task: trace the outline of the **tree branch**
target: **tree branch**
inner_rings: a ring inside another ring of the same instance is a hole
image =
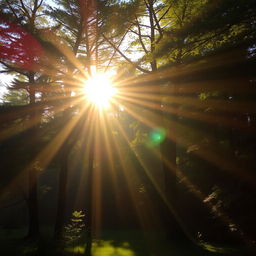
[[[155,43],[157,43],[162,39],[163,35],[162,28],[160,27],[159,20],[157,18],[156,14],[154,10],[154,8],[152,8],[152,11],[153,17],[156,23],[156,25],[159,31],[159,36]]]
[[[146,54],[148,53],[148,50],[147,50],[143,41],[142,38],[140,25],[138,21],[137,17],[135,14],[136,22],[137,22],[138,32],[139,40],[143,49]]]
[[[23,0],[20,0],[21,6],[24,12],[26,13],[28,18],[30,18],[30,15],[23,2]]]
[[[19,20],[19,19],[15,11],[12,7],[8,0],[6,0],[8,6],[11,10],[16,19]]]
[[[172,6],[172,4],[169,5],[169,6],[163,14],[158,20],[159,23],[165,16],[168,12]]]
[[[123,55],[123,52],[119,50],[120,49],[113,44],[115,43],[113,43],[103,34],[102,33],[103,38],[119,53],[124,59],[137,69],[144,73],[149,73],[151,72],[139,66],[138,63],[135,63],[128,58],[124,53]]]
[[[137,32],[131,29],[129,29],[129,31],[137,35],[143,37],[151,39],[149,38],[152,38],[148,35],[141,35]]]
[[[114,52],[111,57],[104,71],[106,72],[108,69],[117,51],[118,50],[114,49]],[[118,49],[119,47],[123,41],[125,37],[128,32],[128,30],[127,30],[121,39],[117,46]]]
[[[11,71],[9,72],[13,71],[21,74],[27,76],[27,73],[26,72],[21,70],[21,69],[14,67],[0,60],[0,63],[6,67]]]

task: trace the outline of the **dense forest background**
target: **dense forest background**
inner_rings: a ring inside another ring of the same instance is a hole
[[[255,255],[256,230],[255,211],[256,181],[255,177],[256,165],[256,2],[252,0],[92,0],[0,0],[0,162],[0,250],[2,255],[113,255],[118,256],[175,255]],[[102,73],[111,74],[112,82],[118,92],[112,99],[110,108],[101,111],[85,98],[84,85],[89,78]]]

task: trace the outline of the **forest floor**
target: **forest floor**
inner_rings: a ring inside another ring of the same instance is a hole
[[[126,231],[107,231],[101,234],[100,239],[94,239],[92,246],[92,256],[245,256],[254,255],[241,248],[236,248],[236,246],[223,246],[206,243],[202,243],[200,246],[177,241],[168,241],[163,234],[157,233],[143,233],[140,231],[134,230]],[[61,254],[57,254],[55,248],[53,239],[49,236],[44,236],[37,241],[32,241],[22,238],[22,230],[7,230],[3,231],[0,231],[0,256],[28,256],[43,255],[48,256],[61,255],[65,256],[80,255],[84,255],[85,241],[82,237],[79,241],[65,241],[66,245],[64,250]]]

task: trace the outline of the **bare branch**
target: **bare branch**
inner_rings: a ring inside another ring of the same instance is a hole
[[[71,7],[70,1],[68,0],[67,0],[68,6],[72,16],[75,17],[75,16]]]
[[[17,20],[19,19],[18,16],[17,16],[15,11],[12,7],[8,0],[6,0],[8,6],[11,10],[13,14]]]
[[[151,39],[149,38],[152,38],[148,35],[141,35],[137,32],[131,29],[129,29],[129,32],[131,32],[137,35],[143,37]]]
[[[138,34],[140,43],[143,49],[146,54],[148,53],[148,50],[146,48],[142,38],[140,25],[138,21],[136,14],[135,16],[136,20],[138,29]]]
[[[121,55],[124,59],[137,69],[144,73],[149,73],[151,72],[139,66],[138,63],[135,63],[132,61],[121,51],[120,50],[119,48],[115,46],[115,44],[110,41],[103,33],[102,35],[107,42]]]
[[[154,20],[155,20],[156,24],[157,27],[159,32],[159,36],[155,43],[157,43],[162,39],[163,35],[162,28],[160,27],[159,20],[157,18],[156,14],[154,10],[154,8],[152,8],[152,12]]]
[[[142,27],[151,28],[149,25],[141,24],[139,25]],[[136,22],[131,22],[132,25],[136,25]],[[148,16],[147,15],[147,17],[148,17]]]
[[[165,16],[168,12],[172,6],[172,4],[169,5],[169,6],[163,14],[158,20],[159,23]]]
[[[30,18],[30,15],[28,11],[23,2],[23,0],[20,0],[21,5],[22,9],[23,10],[26,15],[27,13],[27,17]]]
[[[118,50],[114,49],[114,52],[111,57],[104,71],[106,72],[108,69],[117,51]],[[128,30],[127,30],[121,39],[117,46],[117,48],[119,48],[125,37],[128,32]]]
[[[26,76],[27,76],[27,73],[24,71],[16,67],[13,67],[13,66],[6,63],[2,61],[0,61],[0,63],[10,70],[11,71],[18,72],[16,73],[22,74]]]
[[[44,0],[41,0],[38,5],[38,10],[40,8],[43,3]]]
[[[149,5],[146,0],[144,0],[144,2],[147,8],[149,9]]]

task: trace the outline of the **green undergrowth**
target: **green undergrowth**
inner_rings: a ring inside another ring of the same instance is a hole
[[[136,230],[126,230],[124,231],[105,231],[100,234],[94,236],[92,247],[92,256],[219,256],[241,256],[250,255],[243,250],[244,249],[227,246],[223,246],[207,243],[201,243],[200,246],[191,246],[191,244],[185,244],[180,241],[167,241],[165,234],[158,232],[143,232]],[[56,245],[51,235],[47,236],[46,231],[42,237],[36,241],[24,239],[25,230],[6,230],[0,232],[0,255],[7,256],[16,256],[14,255],[25,256],[43,255],[52,256],[57,255]],[[75,240],[71,243],[66,243],[62,251],[62,256],[84,255],[86,243],[84,234],[79,239]]]

